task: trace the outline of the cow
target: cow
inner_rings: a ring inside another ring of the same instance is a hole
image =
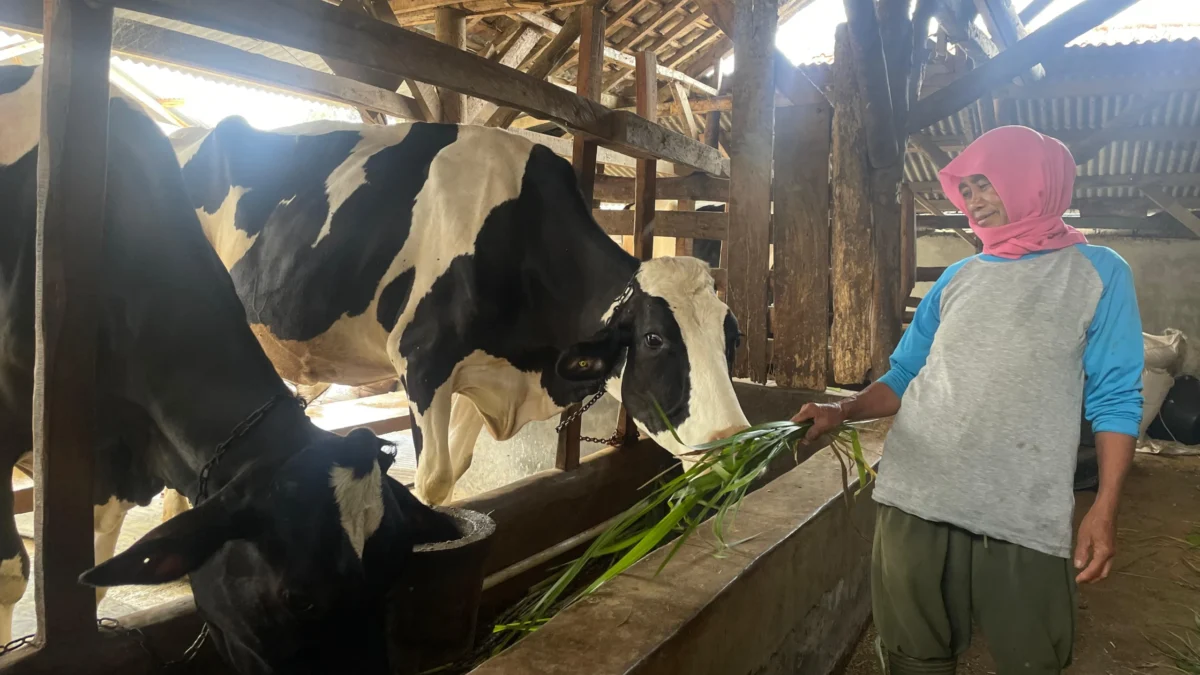
[[[106,207],[94,226],[104,227],[96,366],[95,566],[82,575],[81,582],[101,589],[117,585],[166,583],[188,575],[196,605],[221,656],[239,673],[388,673],[386,592],[401,581],[415,544],[455,539],[459,533],[450,517],[423,504],[385,473],[392,460],[383,441],[363,429],[340,437],[314,426],[275,370],[245,321],[245,310],[189,204],[178,165],[166,136],[138,106],[117,94],[110,98]],[[7,472],[32,445],[37,178],[42,79],[41,66],[0,66],[0,315],[0,467]],[[14,523],[12,491],[0,491],[0,643],[11,637],[12,608],[27,586],[30,562]],[[120,554],[113,555],[121,519],[134,504],[146,504],[166,486],[181,491],[198,506],[156,527]]]
[[[241,117],[229,117],[211,129],[185,129],[172,139],[194,208],[208,238],[231,275],[255,334],[284,379],[306,385],[329,382],[353,386],[399,376],[409,399],[418,464],[414,491],[427,504],[444,504],[471,461],[475,441],[484,425],[496,440],[508,440],[530,421],[546,420],[573,404],[607,392],[625,404],[640,430],[676,454],[748,426],[732,386],[731,361],[739,341],[738,321],[716,294],[708,265],[690,256],[641,261],[626,253],[596,224],[570,164],[543,145],[502,129],[421,122],[378,126],[324,120],[271,131],[256,130]]]

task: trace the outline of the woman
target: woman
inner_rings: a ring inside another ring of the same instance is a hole
[[[836,404],[807,404],[793,419],[813,421],[810,440],[845,421],[897,416],[887,437],[874,497],[878,507],[872,562],[872,609],[891,675],[954,673],[957,659],[969,644],[972,618],[984,633],[1001,675],[1058,673],[1069,665],[1073,640],[1076,582],[1094,582],[1108,576],[1115,548],[1115,520],[1121,486],[1132,460],[1141,414],[1142,335],[1132,276],[1126,263],[1111,249],[1087,245],[1085,237],[1062,221],[1073,195],[1075,162],[1064,144],[1024,127],[1006,126],[982,135],[939,173],[940,183],[983,243],[983,253],[949,266],[922,301],[891,359],[891,371],[857,395]],[[1101,476],[1096,501],[1081,523],[1071,570],[1073,487],[1081,405],[1094,430]]]

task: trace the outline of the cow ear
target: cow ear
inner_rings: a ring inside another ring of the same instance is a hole
[[[250,530],[248,514],[232,507],[227,495],[219,493],[197,507],[187,510],[153,529],[120,554],[84,572],[79,581],[90,586],[103,587],[129,585],[156,585],[174,581],[197,569],[228,541],[247,536]]]
[[[557,374],[564,379],[571,381],[591,381],[605,379],[619,361],[622,349],[629,343],[621,337],[626,331],[619,328],[607,327],[591,338],[569,347],[561,353],[555,366]]]

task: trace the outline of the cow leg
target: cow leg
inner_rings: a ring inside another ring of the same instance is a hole
[[[15,524],[13,495],[11,485],[12,465],[5,463],[11,484],[5,489],[0,489],[0,644],[7,644],[12,638],[13,609],[22,597],[27,587],[30,569],[29,558]]]
[[[459,480],[469,468],[472,462],[474,449],[483,424],[483,418],[474,403],[465,396],[458,394],[453,397],[449,426],[449,449],[454,483]]]
[[[165,522],[170,519],[189,509],[190,505],[187,499],[182,494],[175,490],[168,488],[163,492],[163,508],[162,521]]]
[[[94,554],[95,564],[98,565],[112,558],[126,514],[135,505],[112,496],[106,504],[94,507]],[[98,604],[103,598],[107,589],[99,586],[96,590],[96,600]]]
[[[418,412],[415,404],[409,402],[413,418],[414,438],[418,459],[414,487],[417,498],[429,505],[439,505],[446,502],[453,490],[455,482],[448,441],[451,407],[451,394],[448,386],[442,385],[434,395],[431,403],[423,413]],[[417,397],[410,390],[410,401]]]

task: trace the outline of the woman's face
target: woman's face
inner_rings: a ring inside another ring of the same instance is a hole
[[[999,195],[990,181],[984,175],[974,175],[966,178],[959,185],[960,192],[964,198],[966,210],[977,225],[987,228],[1003,226],[1009,223],[1008,215]]]

